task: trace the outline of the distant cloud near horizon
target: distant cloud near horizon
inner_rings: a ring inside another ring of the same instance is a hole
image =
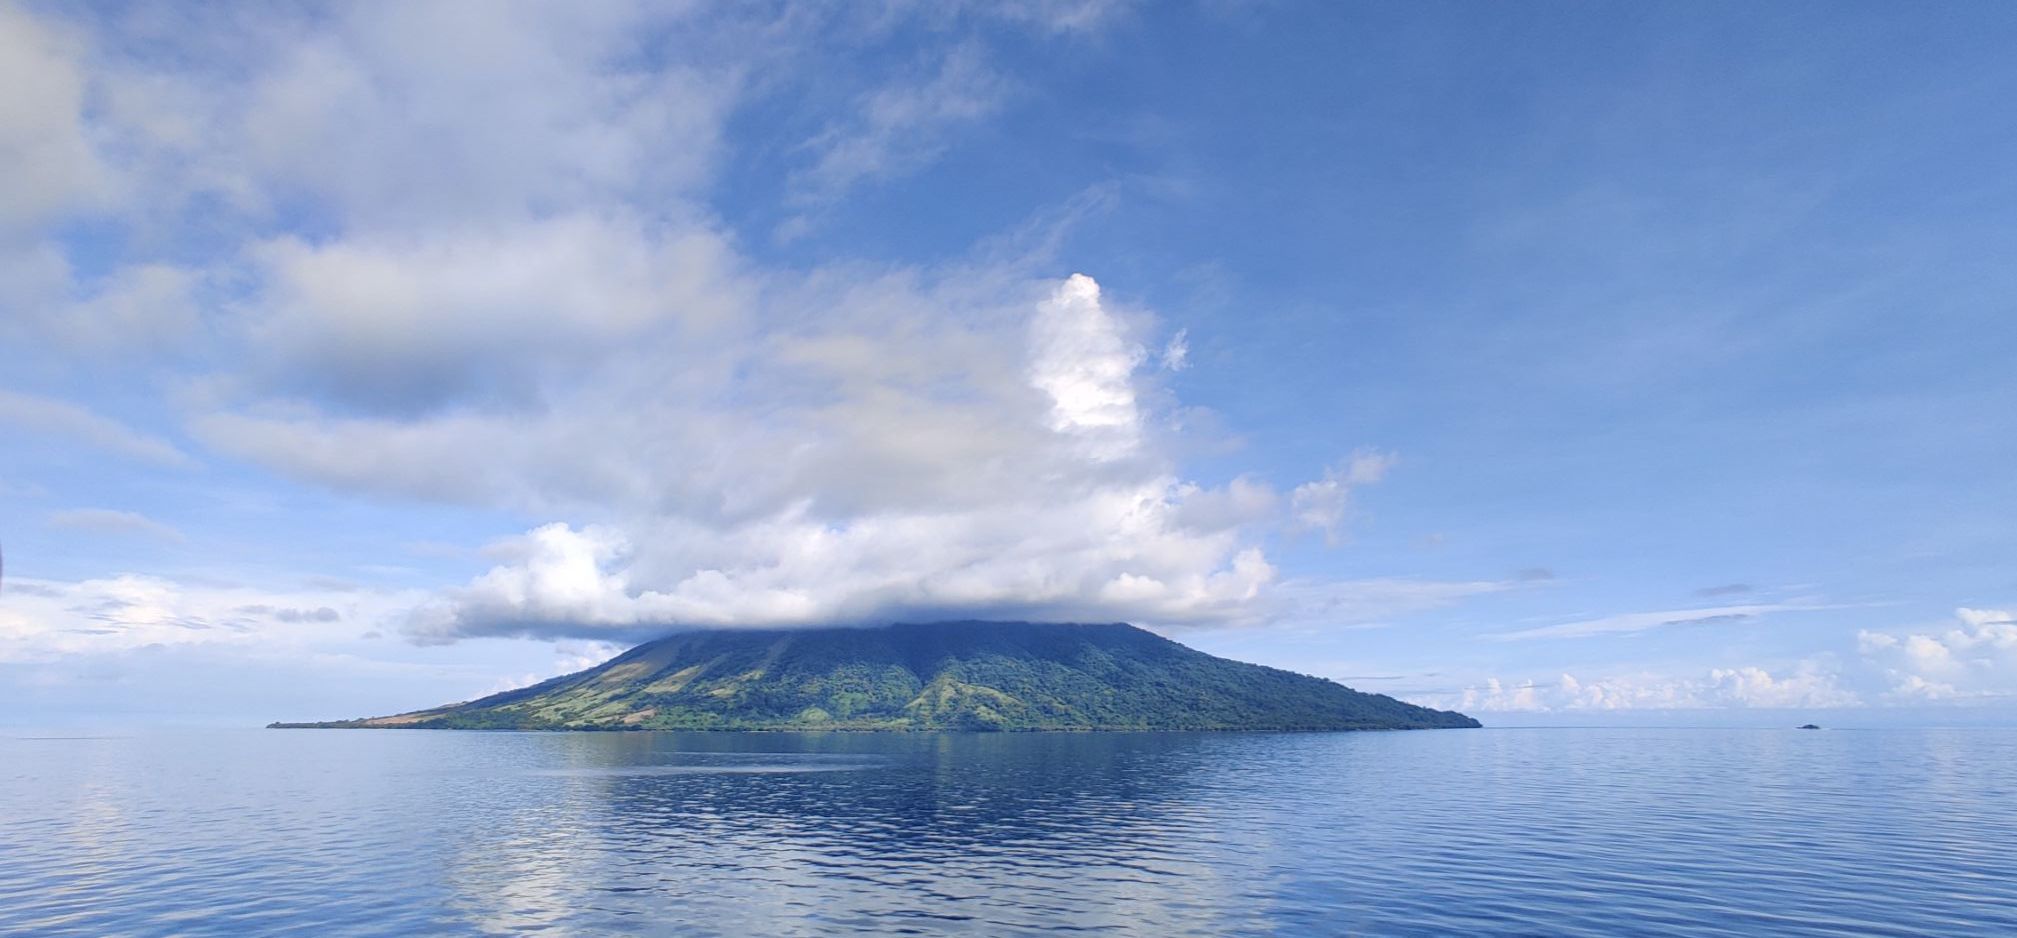
[[[1861,705],[1865,699],[1842,687],[1836,674],[1805,663],[1790,672],[1777,674],[1755,666],[1715,668],[1695,678],[1636,675],[1590,679],[1562,673],[1556,681],[1505,682],[1496,678],[1447,698],[1451,706],[1479,713],[1636,710],[1691,710],[1722,707],[1828,709]]]
[[[1691,677],[1640,671],[1594,677],[1562,673],[1556,681],[1489,679],[1460,691],[1429,695],[1443,705],[1481,712],[1561,712],[1644,709],[1686,710],[1721,707],[1829,709],[1850,707],[1932,703],[1990,705],[2009,702],[2017,687],[2017,615],[2008,611],[1960,608],[1949,626],[1939,630],[1861,631],[1853,657],[1814,656],[1780,668],[1725,665]]]

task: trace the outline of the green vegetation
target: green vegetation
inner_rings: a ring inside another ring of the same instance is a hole
[[[1327,680],[1210,656],[1133,626],[967,622],[860,629],[728,630],[686,633],[645,644],[595,668],[471,702],[398,716],[290,726],[498,729],[1203,730],[1336,730],[1476,727],[1478,722],[1460,714],[1413,706],[1386,696],[1361,693]]]

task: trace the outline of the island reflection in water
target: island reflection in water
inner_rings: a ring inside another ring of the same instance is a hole
[[[472,733],[332,730],[138,734],[112,739],[0,739],[0,850],[12,875],[0,879],[0,932],[95,934],[382,933],[999,933],[1067,928],[1142,934],[1429,933],[2007,933],[2017,930],[2017,882],[2007,848],[2017,841],[2017,731],[1508,730],[1311,734],[938,734]]]

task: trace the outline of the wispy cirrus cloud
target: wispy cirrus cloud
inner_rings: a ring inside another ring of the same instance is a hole
[[[976,121],[996,112],[1012,89],[1011,82],[988,65],[979,47],[969,44],[951,49],[930,69],[925,80],[899,80],[861,96],[851,109],[851,116],[831,124],[804,144],[815,160],[792,178],[795,195],[804,202],[817,203],[835,200],[858,184],[908,171],[934,160],[947,145],[948,132],[957,125]]]
[[[82,508],[57,511],[50,514],[47,522],[53,527],[92,532],[128,535],[140,535],[178,543],[187,539],[180,530],[136,512],[101,508]]]
[[[1447,580],[1418,577],[1379,577],[1355,579],[1287,581],[1272,589],[1269,598],[1271,616],[1284,621],[1347,627],[1373,627],[1387,624],[1394,618],[1448,607],[1467,600],[1536,587],[1536,583],[1521,579]]]
[[[1620,614],[1494,634],[1490,637],[1503,641],[1570,638],[1636,634],[1666,627],[1737,623],[1781,613],[1822,611],[1847,608],[1843,605],[1796,602],[1779,602],[1718,606]]]
[[[170,468],[187,468],[195,465],[195,460],[167,441],[157,436],[139,431],[76,404],[52,398],[0,390],[0,422],[24,430],[67,438],[115,454]]]

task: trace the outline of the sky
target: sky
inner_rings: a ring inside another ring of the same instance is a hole
[[[674,629],[987,619],[1134,622],[1199,648],[1503,722],[1782,720],[1786,711],[1945,722],[2017,719],[2017,62],[2017,6],[2001,3],[1433,3],[1109,2],[611,3],[0,4],[0,723],[259,722],[388,714],[526,685]]]

